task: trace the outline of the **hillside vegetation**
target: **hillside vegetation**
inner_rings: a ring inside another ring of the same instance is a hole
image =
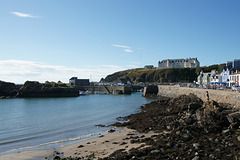
[[[198,68],[182,68],[162,69],[147,69],[143,68],[131,69],[114,73],[114,74],[109,75],[104,79],[100,80],[103,82],[115,82],[119,80],[120,79],[126,79],[127,81],[135,83],[142,82],[146,83],[147,82],[152,83],[150,82],[157,83],[164,83],[185,82],[192,82],[197,80],[197,77],[202,69],[203,72],[210,72],[214,69],[221,73],[223,68],[225,67],[225,64],[219,64],[221,65],[216,65],[206,66]]]

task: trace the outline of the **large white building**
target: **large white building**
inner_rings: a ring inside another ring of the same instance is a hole
[[[198,58],[188,58],[186,59],[169,59],[163,60],[158,62],[158,69],[169,68],[196,68],[200,67],[200,62],[196,59]]]

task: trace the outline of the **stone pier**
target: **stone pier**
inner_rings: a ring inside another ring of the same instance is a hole
[[[173,97],[183,94],[189,95],[188,94],[192,93],[196,95],[204,101],[207,101],[206,92],[207,90],[209,95],[210,100],[213,100],[222,103],[228,103],[239,109],[240,109],[240,93],[238,92],[231,91],[217,90],[208,89],[190,88],[177,86],[163,85],[158,85],[157,87],[153,88],[153,86],[149,86],[144,88],[144,91],[143,96],[147,96],[145,95],[156,93],[156,89],[158,90],[157,93],[158,96],[162,96]]]

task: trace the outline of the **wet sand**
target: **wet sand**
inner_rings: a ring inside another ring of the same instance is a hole
[[[35,160],[40,159],[45,159],[45,157],[49,157],[48,158],[52,156],[53,152],[52,150],[30,150],[28,151],[20,152],[8,154],[2,155],[0,155],[0,160],[30,160],[37,159]]]
[[[147,147],[141,143],[131,143],[130,141],[136,137],[150,137],[156,133],[150,132],[146,134],[141,134],[134,130],[125,127],[118,130],[105,135],[99,135],[98,137],[91,139],[86,140],[59,148],[57,151],[53,150],[32,150],[14,153],[2,155],[0,155],[0,160],[17,160],[15,159],[22,160],[35,160],[46,159],[51,159],[55,156],[58,156],[62,158],[67,157],[85,157],[92,156],[96,157],[95,159],[99,158],[103,158],[108,156],[115,151],[118,150],[122,149],[123,150],[128,151],[132,148],[138,148],[136,147],[142,148]]]
[[[115,151],[122,149],[123,150],[128,151],[132,148],[136,148],[141,146],[144,143],[130,143],[130,140],[137,136],[140,137],[144,135],[145,139],[146,137],[150,137],[155,133],[151,132],[150,132],[146,134],[140,134],[136,131],[131,129],[126,128],[122,128],[122,129],[106,135],[97,137],[96,138],[85,141],[84,141],[61,148],[59,151],[62,152],[65,157],[84,157],[93,156],[93,154],[96,158],[103,158],[108,156]],[[145,147],[147,146],[143,146],[141,147]]]

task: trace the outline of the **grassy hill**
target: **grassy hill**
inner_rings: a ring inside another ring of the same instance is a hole
[[[198,76],[201,70],[203,70],[203,72],[209,72],[214,69],[221,73],[223,68],[225,67],[225,64],[219,64],[221,65],[216,65],[206,66],[198,68],[182,68],[162,69],[147,69],[143,68],[131,69],[114,73],[114,74],[109,75],[104,79],[100,80],[103,82],[114,82],[120,79],[126,79],[127,81],[136,83],[141,82],[145,82],[164,83],[185,82],[192,82],[197,80],[197,76]]]

